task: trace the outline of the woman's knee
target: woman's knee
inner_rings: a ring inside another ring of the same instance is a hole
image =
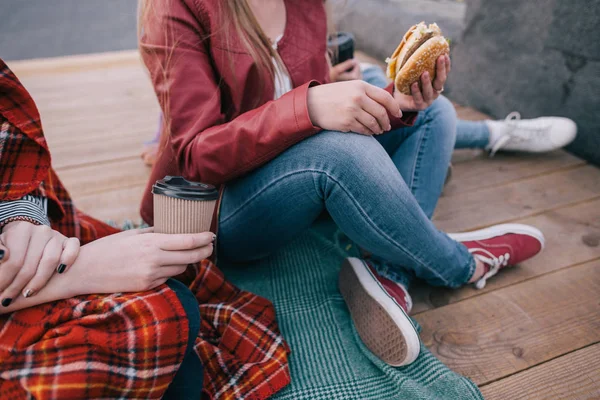
[[[314,185],[320,197],[327,199],[339,188],[346,192],[356,191],[361,192],[369,191],[367,187],[393,187],[397,189],[404,188],[409,190],[401,177],[397,168],[388,154],[383,147],[374,137],[352,133],[345,133],[329,131],[323,131],[320,140],[320,151],[313,153],[311,157],[316,155],[315,163],[316,167],[312,175]]]
[[[457,119],[457,115],[456,110],[454,106],[450,100],[444,96],[439,96],[432,104],[427,110],[427,111],[435,114],[436,116],[446,118],[453,119]]]
[[[166,283],[169,287],[176,295],[185,312],[187,318],[189,334],[188,344],[193,344],[198,334],[200,327],[200,317],[199,306],[196,298],[189,288],[179,281],[175,279],[171,278]]]
[[[374,137],[370,136],[353,133],[348,133],[333,131],[324,131],[316,135],[315,140],[315,145],[311,151],[311,157],[328,171],[366,171],[381,163],[390,162],[389,157],[381,145]]]

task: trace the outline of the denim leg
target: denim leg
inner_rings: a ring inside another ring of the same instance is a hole
[[[444,97],[440,97],[427,109],[420,113],[413,127],[398,129],[376,137],[389,155],[412,193],[427,217],[431,218],[442,190],[454,144],[454,137],[456,122],[456,114],[453,105]],[[380,274],[394,281],[401,283],[408,288],[414,276],[402,266],[390,263],[377,257],[373,257],[373,265]]]
[[[490,133],[486,123],[482,121],[469,121],[459,120],[457,124],[455,149],[470,148],[478,148],[483,149],[488,146]]]
[[[182,283],[174,279],[169,279],[166,284],[175,292],[186,313],[188,320],[189,331],[188,338],[188,345],[186,349],[186,353],[178,371],[163,398],[167,400],[197,400],[201,398],[203,383],[203,367],[193,347],[200,328],[200,316],[198,303],[193,293]]]
[[[430,107],[420,113],[415,123],[412,127],[398,129],[376,137],[389,155],[412,193],[427,216],[431,219],[441,193],[448,169],[455,141],[456,123],[456,112],[450,101],[441,95]]]
[[[376,139],[370,136],[329,131],[323,131],[295,145],[270,162],[247,175],[232,182],[226,187],[221,205],[219,237],[219,252],[221,257],[236,261],[243,261],[262,258],[292,240],[312,223],[325,207],[343,232],[364,249],[394,264],[405,266],[418,276],[434,285],[457,287],[467,282],[475,268],[475,262],[466,248],[438,230],[423,211],[386,151]]]

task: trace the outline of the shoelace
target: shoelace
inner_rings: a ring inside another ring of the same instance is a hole
[[[482,248],[474,248],[469,250],[473,255],[477,259],[489,266],[489,270],[474,284],[477,289],[482,289],[485,287],[487,279],[497,274],[501,267],[507,266],[510,258],[510,254],[506,253],[497,257],[490,252]],[[482,252],[488,255],[488,258],[484,255],[477,253]]]
[[[521,120],[520,112],[514,111],[506,115],[508,116],[504,120],[510,129],[495,142],[490,149],[490,157],[494,156],[498,150],[505,146],[509,142],[521,142],[530,141],[533,139],[543,139],[543,135],[547,133],[550,125],[546,125],[533,127],[529,127],[523,126],[517,127],[518,122]],[[519,133],[515,132],[518,128]]]

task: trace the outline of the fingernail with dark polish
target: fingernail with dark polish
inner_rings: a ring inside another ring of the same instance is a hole
[[[65,270],[67,266],[66,264],[60,264],[57,269],[57,272],[60,274],[62,274]]]
[[[34,292],[30,289],[27,289],[23,294],[24,297],[26,298],[30,297],[33,293]]]
[[[3,259],[5,255],[5,251],[1,249],[0,250],[0,260],[1,260]]]
[[[1,304],[2,304],[3,307],[7,307],[11,304],[12,300],[12,298],[6,298],[4,299],[3,299]]]

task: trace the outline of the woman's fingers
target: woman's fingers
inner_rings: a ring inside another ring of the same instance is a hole
[[[436,77],[433,83],[433,88],[436,92],[440,92],[444,87],[447,77],[446,60],[446,56],[444,55],[439,57],[436,63]]]
[[[422,76],[421,79],[422,92],[424,101],[428,106],[434,101],[438,94],[433,90],[431,78],[429,72],[425,71]]]
[[[164,266],[160,268],[159,275],[159,281],[164,279],[165,280],[172,277],[183,274],[187,269],[187,264],[185,265],[174,265]],[[158,284],[164,283],[164,281],[160,283]]]
[[[43,252],[43,255],[33,275],[28,282],[22,285],[22,293],[24,297],[31,297],[37,293],[46,285],[60,265],[61,255],[63,251],[63,243],[64,239],[59,236],[54,236],[47,244]],[[15,284],[20,277],[21,276],[16,276]]]
[[[401,117],[402,113],[391,94],[385,90],[370,84],[364,83],[366,93],[368,97],[369,97],[384,107],[391,114],[397,117]]]
[[[212,242],[210,244],[197,248],[189,250],[165,251],[161,251],[159,257],[159,263],[161,266],[168,265],[186,265],[199,262],[211,256],[214,250]]]
[[[370,136],[377,134],[374,132],[366,126],[362,124],[359,120],[355,118],[349,126],[346,132],[349,132]]]
[[[378,131],[375,133],[381,133],[384,131],[389,131],[391,128],[390,121],[387,110],[381,105],[369,97],[364,97],[361,104],[362,109],[372,116],[375,120],[378,125]],[[372,130],[371,126],[367,125]]]
[[[1,295],[11,284],[23,265],[26,256],[30,238],[28,228],[24,226],[22,229],[19,225],[10,231],[10,235],[5,231],[2,235],[2,241],[6,247],[11,249],[10,257],[5,259],[0,265],[0,304],[2,301]]]
[[[3,243],[1,243],[1,237],[0,240],[0,265],[3,261],[7,261],[9,258],[9,252],[8,248],[3,245]]]
[[[448,54],[447,56],[446,54],[445,58],[447,74],[449,74],[451,70],[451,60]]]
[[[337,76],[336,81],[341,81],[358,80],[362,79],[362,72],[361,72],[359,64],[355,61],[350,68],[347,68],[341,71]]]
[[[51,242],[54,238],[53,232],[51,228],[46,226],[34,226],[33,233],[29,240],[25,255],[21,265],[16,267],[17,273],[3,292],[1,303],[4,307],[11,303],[22,291],[27,283],[34,277],[46,249],[47,244]],[[62,246],[59,242],[56,247],[62,250]],[[56,262],[60,255],[59,251]],[[7,245],[12,246],[9,242]]]
[[[194,249],[212,244],[216,236],[211,232],[203,232],[205,233],[191,234],[165,234],[151,233],[152,236],[151,240],[155,240],[159,248],[166,251],[189,250]]]
[[[57,272],[60,274],[64,273],[66,269],[74,263],[79,253],[80,247],[80,242],[78,238],[73,237],[71,238],[67,238],[63,243],[63,248],[59,263],[57,267]]]
[[[369,113],[363,110],[359,111],[355,118],[356,118],[357,126],[357,130],[353,130],[354,132],[363,134],[368,135],[377,135],[383,133],[383,130],[380,126],[376,118]]]
[[[338,76],[339,75],[348,70],[355,68],[356,67],[358,63],[353,59],[349,59],[336,65],[332,67],[332,68]]]
[[[415,82],[411,86],[411,91],[413,98],[413,99],[415,106],[415,110],[422,110],[426,108],[426,104],[424,100],[423,95],[419,87],[419,84]]]

